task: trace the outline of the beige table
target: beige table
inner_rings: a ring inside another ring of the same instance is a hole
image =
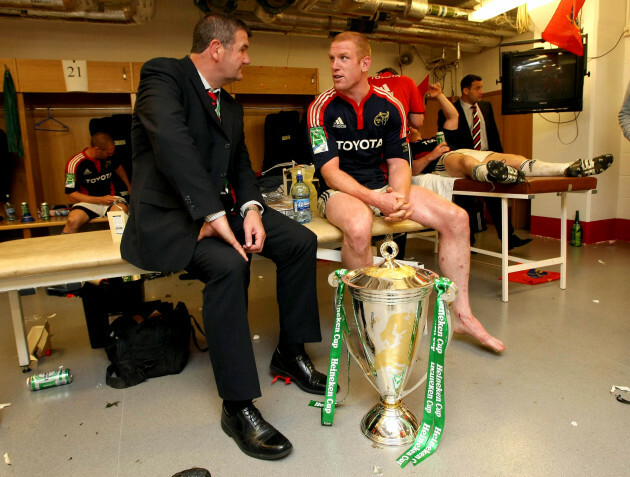
[[[132,265],[121,258],[119,243],[114,243],[109,230],[15,240],[0,243],[0,292],[8,292],[19,363],[27,371],[30,363],[22,312],[19,290],[38,287],[138,274],[149,273]],[[307,226],[317,235],[319,244],[342,241],[341,231],[317,215]],[[411,221],[389,224],[382,219],[376,218],[373,228],[373,235],[380,235],[421,230],[425,228]],[[340,261],[340,254],[337,250],[318,249],[318,258]]]

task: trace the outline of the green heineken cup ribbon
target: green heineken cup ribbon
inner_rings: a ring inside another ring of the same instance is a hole
[[[445,413],[444,376],[444,355],[448,343],[449,331],[448,327],[449,313],[446,303],[452,301],[456,294],[456,287],[448,278],[438,278],[434,284],[434,288],[437,293],[431,338],[431,344],[428,364],[425,400],[422,423],[413,445],[397,459],[397,463],[403,468],[409,463],[418,464],[435,452],[439,444],[444,429]]]
[[[345,285],[341,278],[349,272],[345,269],[339,269],[334,272],[337,282],[337,287],[335,301],[335,322],[332,337],[328,371],[324,401],[312,401],[308,404],[313,407],[321,407],[321,424],[332,427],[336,403],[337,387],[343,338],[343,329],[347,329],[347,323],[343,304]]]

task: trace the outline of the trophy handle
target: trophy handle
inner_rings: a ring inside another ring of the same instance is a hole
[[[423,377],[411,388],[402,392],[401,397],[402,398],[406,396],[410,393],[417,389],[421,384],[425,382],[427,377],[427,373],[425,373]],[[446,317],[447,319],[449,332],[448,337],[447,343],[444,352],[450,344],[453,332],[451,324],[451,320],[450,313],[447,313]],[[449,295],[450,300],[445,300],[448,302],[452,301],[457,293],[457,289],[455,288],[452,295]],[[423,332],[428,328],[425,320],[425,329]],[[451,290],[448,291],[451,292]]]

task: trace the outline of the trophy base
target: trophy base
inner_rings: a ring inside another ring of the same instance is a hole
[[[381,400],[378,404],[371,409],[363,418],[361,424],[361,428],[363,435],[377,444],[385,446],[401,446],[411,444],[414,440],[419,428],[418,421],[411,411],[399,400],[393,403],[388,403]]]

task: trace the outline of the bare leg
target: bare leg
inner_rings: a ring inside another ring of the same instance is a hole
[[[469,294],[470,247],[469,242],[469,230],[467,213],[461,208],[424,188],[412,186],[410,193],[410,202],[415,206],[411,219],[424,225],[434,228],[440,232],[441,244],[439,254],[439,263],[443,274],[455,282],[460,291],[452,305],[454,313],[453,320],[454,332],[465,333],[477,339],[484,345],[497,352],[502,352],[506,346],[499,340],[488,333],[470,309]]]
[[[88,222],[90,219],[88,215],[83,210],[79,209],[71,210],[68,216],[66,225],[63,230],[63,233],[67,234],[74,233],[78,232],[81,226]]]
[[[471,156],[458,153],[450,154],[444,159],[444,165],[447,172],[451,177],[472,177],[472,171],[475,166],[479,164],[479,162]]]
[[[371,232],[373,220],[373,212],[363,201],[344,193],[337,193],[329,198],[326,205],[326,217],[330,223],[341,229],[344,235],[341,251],[343,265],[351,270],[368,266],[373,263],[373,259],[371,247]]]

